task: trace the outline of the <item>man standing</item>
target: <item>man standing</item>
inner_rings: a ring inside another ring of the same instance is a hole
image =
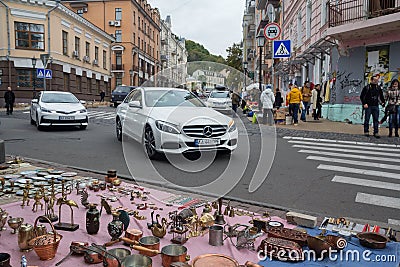
[[[373,134],[375,138],[380,138],[378,133],[379,129],[378,127],[379,123],[378,118],[379,120],[379,104],[384,105],[385,102],[382,89],[378,84],[378,79],[379,79],[378,75],[371,76],[370,84],[366,85],[361,92],[360,99],[362,103],[364,112],[364,135],[369,137],[369,124],[371,114],[373,119],[373,125],[374,129]]]
[[[238,93],[234,91],[233,91],[231,95],[232,103],[232,108],[235,113],[237,112],[237,108],[240,103],[240,97]]]
[[[104,102],[105,95],[105,91],[103,89],[100,94],[100,102]]]
[[[13,111],[13,108],[15,100],[15,95],[12,91],[11,87],[8,87],[7,90],[4,95],[5,103],[6,103],[7,115],[12,115]]]
[[[301,88],[301,93],[302,93],[304,109],[302,110],[301,117],[300,119],[305,122],[306,122],[306,113],[309,107],[310,103],[311,95],[310,82],[306,81],[302,89]]]
[[[260,99],[262,103],[263,109],[263,124],[267,124],[266,123],[270,126],[274,125],[273,124],[273,105],[275,101],[275,98],[273,93],[271,89],[272,89],[272,86],[271,85],[267,85],[266,89],[262,92]]]

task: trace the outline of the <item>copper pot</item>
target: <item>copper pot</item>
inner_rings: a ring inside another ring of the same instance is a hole
[[[131,251],[127,249],[123,248],[116,248],[106,251],[106,252],[103,258],[103,266],[108,267],[119,267],[123,266],[121,263],[124,259],[130,255],[131,255]]]
[[[151,250],[156,250],[157,252],[160,248],[160,240],[158,237],[152,236],[147,236],[139,239],[139,242],[140,246]],[[153,257],[157,255],[158,253],[146,251],[141,250],[143,251],[138,252],[141,254],[149,257]]]
[[[132,229],[127,229],[125,232],[125,237],[133,241],[139,241],[140,237],[141,239],[143,235],[143,232],[137,229],[134,229],[130,228]]]
[[[134,254],[136,255],[131,255],[126,257],[123,261],[121,265],[123,266],[121,267],[152,267],[152,259],[146,256],[138,254]]]
[[[362,232],[357,234],[359,241],[362,246],[374,249],[382,249],[386,247],[386,243],[390,240],[388,238],[378,233],[372,232]]]
[[[168,245],[163,247],[161,251],[162,261],[162,266],[165,267],[170,267],[171,263],[176,262],[186,262],[187,260],[187,249],[185,246],[173,244],[172,245]]]
[[[85,251],[84,259],[85,263],[92,264],[97,264],[103,262],[104,255],[104,251],[103,250],[93,246],[88,246],[90,247],[83,247],[82,249],[86,250]]]
[[[307,244],[310,249],[311,250],[315,251],[316,255],[319,256],[325,256],[329,255],[327,253],[323,253],[324,251],[326,252],[333,248],[333,245],[327,241],[319,237],[309,236],[307,238]]]

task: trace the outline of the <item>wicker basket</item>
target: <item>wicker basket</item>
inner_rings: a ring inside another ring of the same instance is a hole
[[[62,235],[56,233],[56,232],[53,225],[49,219],[47,217],[43,216],[39,216],[35,221],[34,227],[36,230],[38,220],[43,219],[47,221],[50,225],[52,229],[52,233],[46,233],[48,234],[38,236],[32,239],[28,242],[29,246],[33,247],[34,250],[41,260],[50,260],[54,258],[57,252],[58,247],[60,242],[62,238]]]

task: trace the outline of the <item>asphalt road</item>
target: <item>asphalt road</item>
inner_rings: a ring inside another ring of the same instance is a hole
[[[257,127],[246,122],[245,129],[240,129],[240,139],[242,144],[232,156],[220,155],[209,164],[208,156],[203,160],[172,159],[179,167],[174,166],[166,159],[149,164],[139,143],[127,141],[122,144],[115,139],[115,126],[112,117],[114,108],[91,109],[91,118],[88,130],[54,129],[39,131],[29,123],[29,114],[18,111],[11,117],[1,114],[0,138],[6,141],[6,154],[17,155],[84,168],[105,171],[110,168],[117,169],[119,174],[130,175],[144,180],[155,181],[161,175],[166,179],[166,183],[209,193],[217,187],[206,187],[218,178],[223,177],[219,189],[224,189],[229,197],[302,211],[320,215],[340,216],[386,222],[400,220],[398,190],[372,187],[361,187],[355,184],[332,182],[333,177],[344,174],[334,169],[321,167],[320,159],[314,160],[307,159],[308,154],[300,153],[294,142],[301,146],[303,141],[292,140],[276,136],[276,154],[272,153],[275,138],[272,132],[263,128],[263,135]],[[386,202],[379,206],[367,204],[359,199],[359,193],[385,196],[392,200],[388,206]],[[261,186],[255,192],[249,192],[250,184],[262,180]],[[387,177],[378,175],[369,180],[388,182]],[[316,148],[306,142],[307,151]],[[230,185],[236,178],[238,181],[230,191]],[[353,174],[359,178],[365,178],[364,174]],[[268,161],[274,159],[270,171]],[[260,151],[269,156],[262,157]],[[347,162],[341,162],[346,166]]]

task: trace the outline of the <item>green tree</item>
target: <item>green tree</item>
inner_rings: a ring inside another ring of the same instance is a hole
[[[227,65],[240,71],[241,72],[243,71],[242,64],[243,59],[242,44],[240,43],[234,43],[232,46],[227,48],[226,50],[228,53],[227,60],[226,58],[227,64]]]
[[[186,48],[188,52],[188,62],[201,61],[207,61],[214,62],[222,64],[226,64],[226,60],[221,56],[217,56],[212,54],[202,45],[191,40],[186,40]]]

